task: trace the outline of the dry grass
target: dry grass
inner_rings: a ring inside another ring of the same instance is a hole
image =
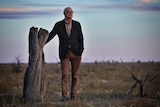
[[[143,98],[139,97],[139,89],[135,88],[131,94],[127,94],[134,82],[131,78],[130,74],[127,71],[125,67],[121,64],[116,64],[116,67],[112,64],[107,63],[105,64],[82,64],[80,70],[80,77],[79,98],[77,101],[73,101],[63,102],[60,101],[61,97],[61,86],[60,82],[61,80],[61,76],[60,65],[58,64],[46,64],[47,79],[48,83],[46,102],[42,104],[40,103],[34,103],[20,104],[19,100],[22,95],[23,85],[23,79],[25,71],[24,71],[20,73],[16,73],[12,72],[12,65],[10,64],[1,64],[0,67],[0,106],[3,107],[98,107],[96,106],[103,107],[160,107],[160,63],[154,63],[152,67],[151,66],[152,75],[156,75],[157,76],[155,80],[150,83],[150,96],[147,98]],[[137,68],[135,69],[141,69],[145,71],[147,69],[148,63],[136,63],[135,67]],[[132,64],[128,63],[127,65],[131,67],[132,67]],[[24,69],[28,65],[23,65]]]

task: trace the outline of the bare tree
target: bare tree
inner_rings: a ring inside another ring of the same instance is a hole
[[[147,67],[147,71],[143,72],[145,73],[144,76],[142,72],[140,75],[140,71],[142,70],[137,70],[135,66],[133,64],[132,68],[128,66],[124,63],[123,62],[121,58],[121,62],[126,68],[130,74],[132,78],[135,82],[131,88],[130,92],[129,92],[130,94],[137,85],[138,83],[139,87],[140,95],[141,97],[148,96],[149,92],[148,93],[147,88],[150,88],[148,87],[150,82],[154,80],[156,77],[157,76],[151,76],[150,71],[151,73],[151,67],[153,63],[154,62],[150,62],[148,68]]]
[[[29,37],[29,61],[28,66],[26,70],[24,78],[24,82],[23,95],[21,101],[33,101],[31,102],[39,101],[43,102],[46,94],[46,83],[45,78],[44,61],[44,57],[43,48],[45,44],[46,40],[47,42],[48,36],[49,34],[47,30],[40,28],[39,32],[38,29],[39,28],[32,27],[30,28]]]

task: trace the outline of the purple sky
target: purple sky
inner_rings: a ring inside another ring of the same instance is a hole
[[[42,27],[50,32],[56,22],[64,18],[63,13],[63,9],[68,6],[72,7],[74,11],[74,15],[73,19],[79,21],[81,24],[84,36],[85,48],[82,60],[82,62],[91,62],[103,60],[105,61],[110,60],[120,61],[120,57],[125,61],[139,60],[144,61],[148,61],[152,60],[156,61],[160,61],[160,22],[160,0],[96,0],[67,0],[69,1],[64,0],[58,1],[60,0],[51,1],[53,0],[29,0],[25,1],[17,0],[1,0],[0,9],[0,63],[4,63],[13,62],[16,56],[19,56],[22,60],[22,62],[28,62],[28,35],[30,27],[34,26],[39,28]],[[44,49],[46,62],[55,62],[59,61],[58,54],[58,48],[59,42],[57,36],[52,41],[47,44]]]

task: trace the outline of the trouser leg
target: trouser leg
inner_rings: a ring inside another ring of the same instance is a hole
[[[61,81],[62,89],[62,96],[66,96],[67,98],[68,94],[68,87],[69,75],[69,71],[70,67],[69,69],[70,65],[70,62],[68,58],[67,58],[63,60],[61,60],[62,77]]]
[[[78,95],[77,94],[79,81],[79,68],[81,61],[81,57],[79,56],[74,56],[73,60],[72,58],[71,60],[72,72],[72,76],[71,89],[71,97],[74,96]]]

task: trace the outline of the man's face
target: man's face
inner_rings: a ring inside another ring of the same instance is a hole
[[[66,18],[71,19],[72,19],[73,15],[73,12],[71,8],[67,8],[67,9],[64,14]]]

